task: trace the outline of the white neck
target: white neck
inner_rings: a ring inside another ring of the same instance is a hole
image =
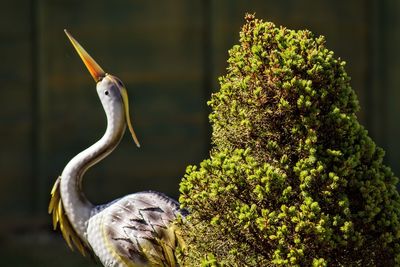
[[[104,135],[101,139],[91,146],[74,157],[66,166],[61,176],[61,182],[60,186],[62,202],[67,216],[79,236],[85,240],[87,240],[86,235],[87,223],[91,215],[91,211],[94,206],[87,199],[82,191],[82,180],[83,176],[88,169],[100,161],[112,152],[120,142],[125,130],[125,117],[122,104],[116,101],[106,106],[103,102],[103,106],[106,112],[107,118],[107,129]]]

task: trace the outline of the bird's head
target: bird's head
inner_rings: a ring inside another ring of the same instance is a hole
[[[75,39],[67,30],[64,30],[66,34],[71,42],[92,76],[96,82],[96,86],[97,92],[102,103],[107,112],[109,107],[112,109],[116,104],[123,107],[126,123],[128,127],[133,139],[138,147],[140,147],[140,144],[137,138],[132,125],[130,117],[129,108],[129,103],[127,91],[124,85],[120,79],[113,75],[106,73]]]

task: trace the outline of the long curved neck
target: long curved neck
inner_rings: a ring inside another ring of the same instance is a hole
[[[87,199],[82,191],[82,180],[83,176],[88,169],[100,161],[112,152],[120,142],[125,130],[125,123],[123,110],[120,108],[116,108],[108,109],[104,106],[107,116],[107,129],[104,135],[101,139],[91,146],[74,157],[66,166],[61,176],[61,182],[60,186],[62,202],[67,216],[79,236],[85,240],[87,240],[86,235],[87,223],[90,217],[93,206]]]

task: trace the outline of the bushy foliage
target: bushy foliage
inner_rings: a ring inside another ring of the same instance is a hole
[[[396,187],[398,180],[387,166],[382,163],[384,152],[368,137],[367,132],[356,119],[358,103],[344,68],[346,63],[334,57],[334,53],[326,48],[324,38],[315,36],[308,30],[295,31],[256,19],[248,14],[240,35],[240,44],[233,47],[229,53],[227,74],[220,79],[220,90],[213,95],[209,103],[212,109],[210,119],[213,129],[213,148],[208,159],[202,162],[199,167],[189,166],[180,186],[180,203],[191,212],[182,230],[188,247],[182,252],[180,263],[184,266],[366,266],[389,266],[400,265],[400,198]]]

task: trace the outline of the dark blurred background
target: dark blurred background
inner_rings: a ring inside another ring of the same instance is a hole
[[[47,207],[51,187],[67,162],[76,154],[100,138],[105,129],[105,117],[95,90],[95,84],[64,34],[62,29],[67,28],[107,72],[114,74],[122,79],[129,91],[132,117],[142,148],[137,150],[128,133],[114,153],[87,173],[84,185],[88,197],[95,203],[102,203],[132,192],[149,189],[160,191],[178,198],[178,184],[188,164],[197,164],[208,155],[210,131],[207,116],[209,112],[206,103],[213,91],[218,90],[217,77],[225,73],[228,49],[238,42],[238,36],[245,12],[255,12],[258,18],[296,29],[308,29],[327,37],[327,46],[348,63],[347,70],[352,78],[352,86],[357,91],[362,109],[359,118],[375,141],[386,150],[386,161],[396,173],[400,173],[400,124],[398,119],[400,111],[400,1],[394,0],[304,0],[261,0],[257,1],[235,0],[190,0],[156,1],[118,0],[114,1],[42,0],[3,0],[0,11],[0,91],[0,141],[0,256],[3,266],[95,266],[79,255],[68,250],[59,233],[51,231]]]

